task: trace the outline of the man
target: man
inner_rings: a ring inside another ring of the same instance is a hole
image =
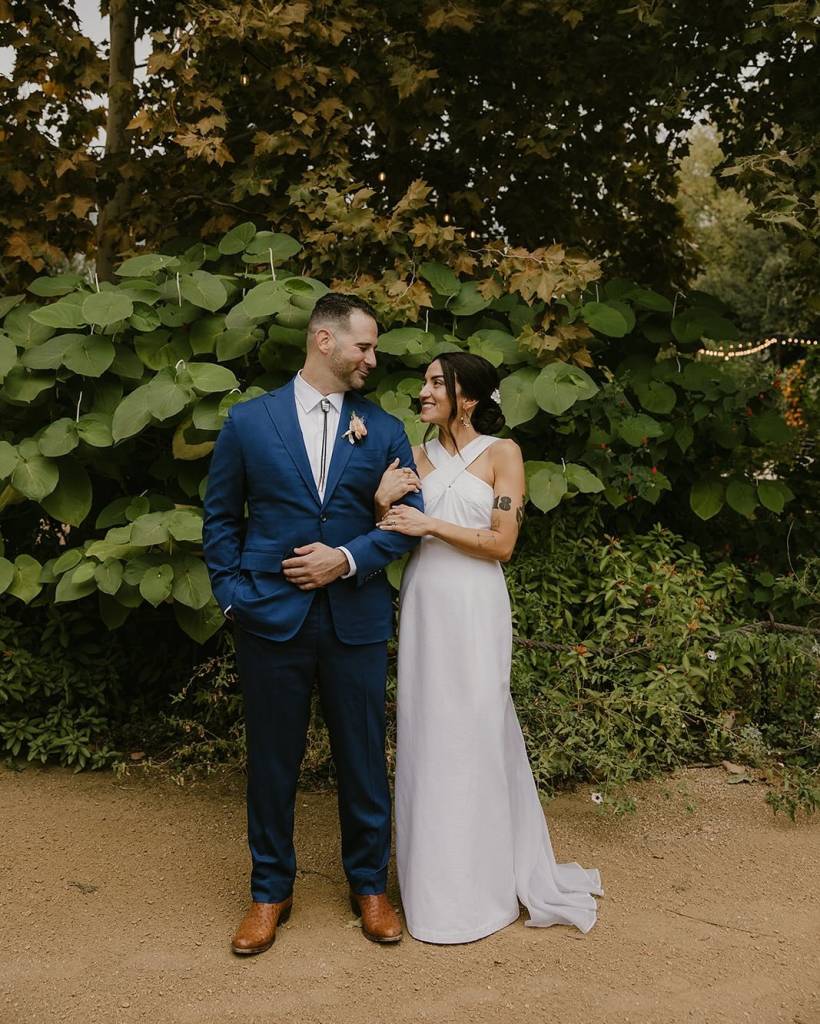
[[[359,298],[329,293],[317,302],[308,325],[306,361],[296,378],[280,389],[233,407],[220,433],[212,459],[205,505],[204,547],[215,599],[234,624],[238,669],[244,697],[248,760],[248,833],[252,862],[252,905],[232,940],[235,954],[261,953],[274,942],[277,925],[290,915],[296,867],[293,839],[295,793],[306,740],[312,687],[317,680],[337,772],[343,861],[354,910],[361,914],[365,936],[380,943],[400,940],[401,925],[385,894],[390,845],[390,800],[384,760],[386,644],[392,628],[392,601],[383,567],[413,547],[414,539],[376,529],[373,498],[384,471],[397,457],[408,471],[414,469],[410,445],[399,421],[357,394],[376,364],[378,329],[373,309]],[[421,495],[412,492],[404,500],[422,507]]]

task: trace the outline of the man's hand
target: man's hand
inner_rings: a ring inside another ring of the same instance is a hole
[[[286,578],[302,590],[310,590],[325,586],[345,574],[349,567],[346,555],[338,549],[317,542],[294,549],[296,557],[283,561],[282,568]]]

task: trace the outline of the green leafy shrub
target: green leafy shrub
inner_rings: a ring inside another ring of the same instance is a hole
[[[614,807],[629,807],[628,783],[700,759],[742,758],[744,763],[773,768],[786,763],[809,772],[820,754],[818,648],[812,632],[772,631],[769,623],[752,622],[742,613],[750,583],[740,568],[726,562],[709,569],[697,548],[660,525],[645,533],[622,538],[607,535],[599,516],[591,511],[582,516],[539,517],[527,524],[517,556],[506,568],[514,619],[512,691],[537,784],[543,792],[577,781],[593,782]],[[229,640],[217,656],[207,660],[176,699],[178,713],[168,721],[174,742],[169,762],[183,774],[241,762],[243,751],[240,699]],[[315,707],[304,773],[311,781],[332,776],[329,745]],[[389,759],[392,763],[395,677],[391,675],[388,689]]]
[[[19,605],[0,614],[0,749],[10,757],[42,762],[49,760],[77,769],[106,767],[122,755],[117,747],[131,740],[143,743],[152,730],[157,708],[191,671],[193,645],[163,631],[162,622],[155,623],[150,646],[137,631],[129,628],[111,636],[100,630],[97,620],[78,607],[42,606],[28,609]]]

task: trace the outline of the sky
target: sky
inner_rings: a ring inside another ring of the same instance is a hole
[[[80,19],[81,31],[98,43],[107,42],[109,37],[108,18],[100,16],[100,9],[98,0],[74,0],[74,6]],[[0,74],[10,74],[13,64],[13,51],[11,47],[0,48]],[[138,41],[135,48],[137,64],[144,63],[150,50],[150,42],[147,37]],[[140,69],[137,69],[136,77],[140,78]]]

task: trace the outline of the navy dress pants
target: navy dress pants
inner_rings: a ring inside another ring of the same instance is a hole
[[[252,859],[251,891],[254,902],[281,902],[291,894],[297,870],[293,841],[294,811],[299,770],[305,747],[313,685],[317,683],[336,768],[343,866],[351,887],[356,893],[371,894],[385,892],[391,835],[391,808],[385,761],[385,687],[387,660],[387,642],[361,645],[343,644],[336,636],[325,590],[318,590],[302,628],[291,641],[277,642],[236,627],[235,636],[238,669],[244,697],[248,775],[247,800],[249,846]]]

